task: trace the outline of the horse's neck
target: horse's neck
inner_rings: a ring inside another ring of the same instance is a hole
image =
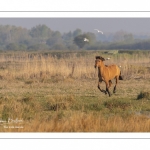
[[[103,70],[106,66],[103,64],[102,66],[98,67],[98,74],[101,75],[102,75]]]
[[[99,66],[98,69],[98,75],[101,75],[101,70]]]
[[[98,74],[102,75],[103,69],[103,67],[98,67]]]

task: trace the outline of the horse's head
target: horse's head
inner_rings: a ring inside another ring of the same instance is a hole
[[[103,61],[105,61],[105,59],[104,58],[100,56],[96,56],[95,58],[96,58],[94,67],[97,68],[95,67],[100,67],[101,66]]]

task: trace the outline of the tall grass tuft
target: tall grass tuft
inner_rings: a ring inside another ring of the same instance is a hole
[[[148,91],[141,91],[139,95],[137,96],[137,100],[144,99],[150,100],[150,92]]]

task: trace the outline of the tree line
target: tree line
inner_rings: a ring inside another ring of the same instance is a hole
[[[72,32],[70,31],[66,33],[61,33],[58,31],[54,31],[45,25],[38,25],[30,29],[19,27],[7,25],[0,25],[0,50],[73,50],[82,49],[93,50],[110,49],[108,50],[115,49],[150,49],[150,38],[142,39],[137,39],[133,34],[122,31],[119,31],[112,35],[113,34],[106,34],[102,35],[97,33],[91,32],[84,32],[80,29],[77,29]]]

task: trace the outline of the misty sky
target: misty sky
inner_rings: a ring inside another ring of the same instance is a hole
[[[114,32],[122,30],[132,33],[150,33],[150,18],[0,18],[0,25],[12,25],[24,27],[30,29],[33,27],[37,26],[35,25],[43,24],[47,25],[50,29],[55,31],[57,30],[63,33],[66,32],[73,31],[78,28],[85,32],[97,32],[93,29],[98,29],[104,32]]]

